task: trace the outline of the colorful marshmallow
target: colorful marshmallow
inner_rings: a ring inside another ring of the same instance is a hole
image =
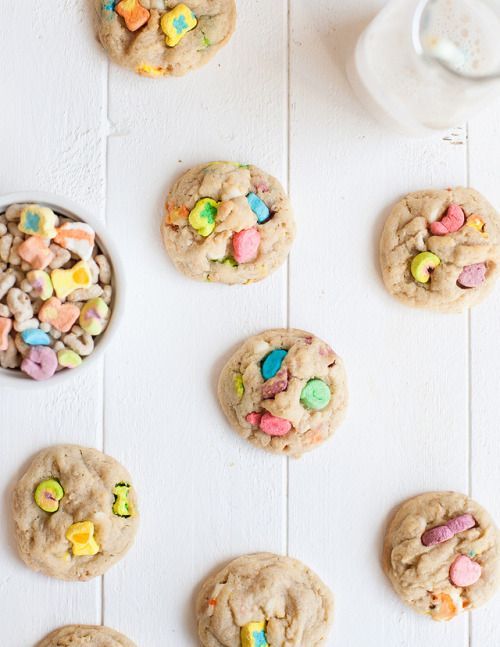
[[[32,346],[49,346],[51,342],[51,339],[49,335],[43,331],[37,328],[30,328],[32,329],[27,329],[21,332],[22,339],[27,345]]]
[[[483,284],[486,279],[486,274],[487,268],[485,263],[477,263],[464,267],[457,280],[458,286],[464,288],[473,288],[478,287]]]
[[[429,282],[432,272],[440,265],[441,261],[438,256],[430,252],[421,252],[412,259],[411,266],[411,274],[417,282],[425,284]]]
[[[12,319],[4,317],[0,317],[0,351],[6,351],[9,346],[9,334],[12,328]]]
[[[243,380],[243,376],[241,374],[237,374],[234,376],[233,383],[235,392],[240,401],[245,393],[245,389]]]
[[[74,291],[81,288],[84,289],[90,287],[92,283],[92,279],[90,269],[88,265],[85,261],[80,261],[71,268],[66,270],[62,269],[56,269],[52,271],[51,278],[56,295],[60,299],[64,299]]]
[[[262,388],[262,399],[272,399],[279,393],[287,390],[288,386],[288,372],[285,368],[277,372],[276,375],[265,382]]]
[[[460,515],[450,520],[445,524],[429,529],[422,534],[421,541],[424,546],[429,547],[442,543],[450,539],[456,534],[475,527],[476,522],[473,516],[467,513],[466,514]]]
[[[149,10],[142,6],[139,0],[121,0],[115,7],[115,11],[118,15],[122,16],[125,22],[127,29],[132,32],[136,31],[149,21],[150,14]]]
[[[57,330],[64,333],[69,331],[80,315],[80,311],[78,307],[70,303],[62,304],[58,298],[52,297],[42,305],[38,314],[39,320],[43,323],[48,323]]]
[[[49,274],[41,270],[32,270],[27,273],[26,278],[32,288],[30,294],[45,301],[49,299],[53,294],[53,286]]]
[[[55,237],[56,233],[55,227],[57,220],[53,211],[49,208],[34,204],[25,206],[21,212],[20,217],[20,221],[18,226],[19,230],[26,234],[33,236],[38,236],[44,239],[51,239]]]
[[[451,565],[449,571],[449,577],[452,584],[457,587],[467,587],[472,585],[480,579],[482,571],[480,564],[472,560],[467,555],[458,555]]]
[[[195,15],[187,5],[180,3],[175,8],[163,15],[161,19],[161,27],[166,36],[165,41],[167,46],[174,47],[185,37],[188,32],[194,29],[197,25],[197,19]]]
[[[82,363],[82,359],[74,350],[64,348],[57,352],[57,357],[58,363],[60,367],[65,368],[72,369],[78,367]]]
[[[28,354],[23,360],[21,364],[21,370],[34,380],[41,381],[51,378],[54,374],[58,365],[56,353],[49,346],[32,346]]]
[[[302,390],[300,398],[301,404],[307,409],[313,410],[315,411],[324,409],[329,404],[331,397],[331,392],[329,387],[323,380],[317,379],[310,379]]]
[[[233,251],[234,258],[237,263],[246,263],[254,261],[257,257],[261,238],[261,236],[257,228],[250,228],[234,233],[232,239]]]
[[[246,421],[250,423],[253,426],[257,426],[265,433],[271,436],[285,436],[291,429],[292,426],[289,420],[274,416],[268,412],[264,412],[263,414],[256,412],[251,412],[246,417]]]
[[[215,229],[215,220],[218,209],[218,203],[214,200],[210,198],[204,198],[199,200],[189,214],[188,220],[190,225],[196,230],[198,234],[204,237],[208,237]]]
[[[80,313],[79,322],[80,325],[83,330],[93,336],[100,335],[106,327],[109,315],[109,308],[102,298],[98,297],[90,300],[83,306]]]
[[[448,208],[446,214],[442,217],[440,221],[435,221],[430,224],[430,230],[433,235],[441,236],[458,231],[465,224],[465,215],[463,210],[458,204],[451,204]]]
[[[134,510],[132,505],[129,500],[129,495],[131,487],[128,483],[121,482],[115,485],[113,489],[114,501],[112,508],[113,514],[126,518],[133,516]]]
[[[486,238],[488,237],[488,233],[486,231],[486,225],[484,221],[479,215],[473,214],[467,218],[466,222],[466,226],[470,227],[477,230],[479,232]]]
[[[256,194],[251,192],[246,196],[249,206],[256,216],[259,224],[265,223],[270,217],[270,211],[265,202]]]
[[[100,548],[94,537],[95,529],[93,522],[89,521],[83,521],[71,525],[66,532],[66,539],[72,543],[72,552],[74,556],[92,556],[98,553]]]
[[[31,236],[21,243],[18,248],[18,255],[35,270],[43,270],[51,263],[54,258],[54,253],[49,249],[48,245],[44,239],[35,236]]]
[[[240,631],[240,637],[241,647],[269,647],[266,636],[266,624],[263,620],[262,622],[252,622],[243,626]]]
[[[288,351],[283,349],[275,349],[266,355],[263,360],[261,364],[261,374],[264,380],[268,380],[276,375],[281,368],[282,363],[286,356]]]
[[[57,233],[54,240],[59,246],[75,254],[82,260],[87,261],[92,257],[95,241],[95,232],[88,224],[80,222],[67,222],[57,229]]]
[[[48,479],[39,483],[34,492],[34,499],[37,506],[45,512],[52,513],[56,512],[59,508],[60,502],[64,495],[64,490],[59,482],[54,479]]]

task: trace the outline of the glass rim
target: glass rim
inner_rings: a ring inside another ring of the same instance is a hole
[[[420,35],[421,31],[420,28],[422,23],[424,11],[432,0],[419,0],[414,13],[412,21],[412,41],[414,49],[418,56],[427,61],[431,62],[454,77],[460,79],[472,82],[479,83],[486,81],[491,81],[500,79],[500,69],[496,72],[479,75],[473,75],[458,71],[441,59],[426,52],[423,46]]]

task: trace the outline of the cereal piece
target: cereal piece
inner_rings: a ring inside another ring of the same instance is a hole
[[[313,410],[322,410],[329,404],[331,397],[331,393],[329,387],[323,380],[317,379],[312,379],[307,382],[301,393],[300,400],[305,408]]]
[[[89,521],[82,521],[84,522],[73,523],[68,529],[65,535],[72,545],[72,552],[74,556],[91,556],[95,555],[99,552],[100,548],[94,537],[95,529],[93,522]]]
[[[63,340],[66,346],[73,350],[81,356],[87,356],[91,354],[94,348],[94,342],[92,336],[84,331],[78,326],[73,326],[71,333],[65,336]]]
[[[54,258],[49,265],[50,270],[59,269],[68,263],[71,259],[71,254],[69,251],[54,243],[51,243],[49,249],[54,254]]]
[[[56,354],[50,347],[42,346],[37,346],[31,348],[27,357],[23,359],[21,366],[21,370],[33,379],[39,381],[47,379],[53,376],[57,368],[58,363]]]
[[[288,371],[285,369],[279,371],[274,377],[266,381],[262,388],[262,399],[269,399],[274,398],[277,394],[287,390],[288,386]]]
[[[78,367],[82,362],[81,357],[75,352],[69,349],[65,349],[61,341],[54,344],[54,350],[57,351],[57,357],[59,365],[64,368],[70,368],[70,369]]]
[[[18,367],[20,363],[20,358],[18,354],[16,346],[12,337],[8,337],[8,348],[4,351],[0,351],[0,367],[5,368],[13,369]]]
[[[111,282],[112,275],[111,270],[111,266],[109,261],[105,255],[100,254],[95,257],[96,262],[99,267],[99,280],[102,284],[109,285]]]
[[[64,495],[64,490],[59,482],[54,479],[47,479],[38,484],[34,493],[35,504],[42,510],[49,513],[55,513],[59,508],[59,503],[62,499]]]
[[[121,482],[116,484],[112,491],[115,498],[112,509],[113,513],[114,514],[121,517],[128,518],[134,515],[134,509],[132,504],[129,500],[129,494],[131,487],[128,483]]]
[[[54,240],[59,246],[74,253],[82,260],[87,261],[91,258],[94,247],[95,239],[95,232],[88,224],[81,222],[68,222],[63,224],[57,229],[57,233]]]
[[[261,364],[261,374],[264,380],[268,380],[276,375],[280,369],[283,361],[287,354],[287,351],[283,349],[276,349],[267,354],[263,360]]]
[[[20,221],[21,213],[25,205],[14,204],[9,206],[6,211],[5,214],[6,221],[11,222],[16,221]]]
[[[0,223],[0,237],[4,236],[6,234],[8,230],[7,225],[1,222]]]
[[[191,211],[188,219],[189,223],[197,232],[201,237],[207,237],[215,230],[215,223],[218,207],[218,203],[214,200],[210,198],[204,198],[199,200]]]
[[[42,322],[39,326],[40,329],[47,333],[48,333],[51,331],[51,327],[49,323],[45,322]]]
[[[30,282],[26,279],[24,279],[21,283],[20,288],[22,291],[28,294],[31,294],[32,290],[32,286]]]
[[[452,519],[446,523],[446,526],[455,534],[468,530],[476,526],[476,521],[472,515],[467,513]]]
[[[33,312],[34,316],[38,316],[39,311],[41,308],[44,302],[40,298],[36,298],[32,303]]]
[[[100,335],[104,330],[107,324],[109,316],[109,309],[105,302],[100,298],[96,298],[88,301],[81,310],[79,320],[80,327],[86,332],[93,336]]]
[[[36,328],[30,328],[21,332],[21,336],[23,340],[27,345],[32,346],[49,346],[51,342],[51,339],[48,334],[43,331]]]
[[[250,207],[255,214],[257,218],[259,224],[265,223],[270,217],[270,210],[262,199],[254,193],[250,192],[246,197],[247,200]]]
[[[109,306],[111,302],[112,296],[112,286],[110,285],[106,285],[103,289],[102,298],[105,303]]]
[[[4,234],[0,240],[0,259],[4,262],[8,262],[9,257],[12,244],[13,240],[13,236],[10,234]]]
[[[53,211],[47,207],[43,207],[39,205],[33,204],[24,207],[21,212],[19,227],[20,231],[31,236],[38,236],[45,239],[51,239],[55,237],[56,233],[55,227],[57,220]]]
[[[60,269],[53,270],[51,273],[51,278],[54,288],[56,294],[59,299],[64,299],[75,290],[79,288],[87,288],[92,285],[89,267],[85,261],[80,261],[74,265],[71,269],[66,270]]]
[[[29,329],[37,329],[39,326],[39,322],[37,318],[32,318],[22,322],[15,321],[13,327],[16,332],[22,332]]]
[[[34,236],[30,236],[20,244],[17,250],[17,254],[35,270],[43,270],[51,263],[54,257],[53,253],[49,248],[46,242],[42,239]]]
[[[8,259],[8,263],[11,265],[20,266],[22,262],[21,258],[18,252],[21,245],[23,241],[23,239],[19,237],[15,237],[12,244],[9,255]]]
[[[161,27],[166,36],[165,41],[167,46],[174,47],[183,39],[186,34],[197,26],[197,20],[195,14],[185,4],[181,3],[174,8],[163,15],[161,19]]]
[[[99,268],[97,264],[93,258],[91,258],[91,259],[87,261],[91,276],[91,279],[93,284],[97,284],[99,280]]]
[[[33,312],[31,301],[28,295],[18,288],[11,288],[7,294],[7,305],[14,316],[17,322],[22,322],[32,318]]]
[[[232,241],[234,257],[238,264],[251,262],[255,260],[257,256],[261,237],[259,231],[255,228],[250,228],[233,234]]]
[[[473,585],[480,579],[481,575],[482,569],[479,563],[475,562],[465,555],[458,555],[450,566],[449,574],[450,580],[454,586],[461,587],[467,587]]]
[[[465,224],[465,215],[463,210],[458,204],[451,204],[448,208],[446,213],[440,221],[435,221],[430,224],[430,230],[433,235],[446,235],[457,231]]]
[[[22,237],[22,233],[19,229],[16,222],[9,222],[7,226],[7,229],[10,234],[16,238]]]
[[[96,298],[101,296],[104,290],[98,285],[95,284],[86,289],[78,289],[69,295],[67,299],[70,302],[74,303],[87,300]]]
[[[122,0],[115,6],[115,11],[124,18],[127,29],[132,32],[136,31],[145,24],[146,24],[150,16],[150,12],[142,6],[139,0]]]
[[[266,636],[266,623],[262,621],[260,622],[252,622],[245,625],[241,628],[240,637],[241,647],[269,647]]]
[[[411,263],[411,272],[415,280],[420,283],[427,283],[430,279],[431,275],[435,268],[439,266],[441,262],[438,256],[430,252],[422,252],[414,257]]]
[[[292,426],[289,420],[274,416],[267,412],[262,415],[259,426],[262,431],[267,434],[271,436],[282,436],[287,434],[291,429]]]
[[[7,293],[16,283],[16,278],[15,274],[11,271],[7,270],[8,271],[0,275],[0,299],[2,299]]]
[[[69,331],[80,315],[80,310],[72,303],[62,304],[60,300],[56,297],[53,297],[46,301],[40,309],[38,317],[41,322],[48,323],[57,330],[65,333]]]
[[[483,284],[486,279],[486,273],[487,269],[485,263],[477,263],[471,265],[465,266],[458,278],[457,283],[461,288],[474,288]]]
[[[8,318],[12,317],[12,315],[7,305],[0,303],[0,317]]]
[[[12,320],[4,317],[0,317],[0,351],[6,351],[9,346],[9,334],[12,328]]]
[[[42,270],[32,270],[26,274],[26,279],[23,283],[27,282],[30,287],[29,293],[33,296],[38,297],[43,301],[48,300],[53,294],[53,286],[49,274],[48,274]]]
[[[20,355],[24,358],[25,357],[29,354],[31,347],[26,344],[23,340],[20,333],[17,333],[14,339],[15,346]]]
[[[60,331],[56,329],[52,328],[51,331],[51,335],[54,340],[57,340],[61,338],[63,333]]]

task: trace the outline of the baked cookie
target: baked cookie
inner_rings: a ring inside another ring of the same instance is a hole
[[[222,371],[219,381],[218,392],[220,404],[230,423],[241,436],[257,446],[272,452],[298,457],[303,453],[314,448],[331,436],[344,417],[348,398],[345,372],[342,360],[327,344],[310,333],[295,329],[274,329],[249,338],[232,356]]]
[[[36,647],[135,647],[134,643],[121,634],[109,628],[100,626],[73,625],[69,625],[56,630],[38,643]]]
[[[204,647],[313,647],[324,645],[333,617],[333,598],[329,589],[312,571],[298,560],[269,553],[261,553],[241,557],[231,562],[215,575],[208,578],[203,585],[198,596],[196,607],[199,637]]]
[[[142,76],[157,77],[171,75],[180,76],[207,63],[223,45],[228,42],[234,31],[236,23],[236,0],[187,0],[187,4],[171,0],[95,0],[98,16],[98,34],[101,42],[111,58],[120,65],[130,68]]]
[[[495,210],[476,190],[464,188],[442,190],[430,190],[411,193],[395,205],[385,224],[380,245],[380,259],[384,281],[388,291],[401,301],[412,306],[451,312],[457,312],[482,301],[492,288],[499,272],[500,250],[500,220]]]
[[[175,184],[168,196],[166,203],[166,211],[161,228],[164,245],[176,267],[190,278],[229,284],[247,284],[263,279],[280,266],[286,259],[295,235],[295,224],[289,201],[279,182],[273,177],[254,166],[228,162],[215,162],[198,166],[186,172]]]
[[[138,524],[138,516],[136,496],[129,473],[114,459],[94,449],[71,445],[59,445],[41,451],[34,459],[27,471],[17,484],[13,493],[13,513],[17,545],[21,558],[32,569],[63,580],[87,580],[101,575],[124,556],[133,543]]]
[[[453,492],[430,492],[415,497],[405,502],[397,511],[386,532],[383,553],[383,567],[394,588],[403,601],[421,613],[430,615],[434,620],[450,620],[461,612],[480,606],[490,599],[498,587],[500,575],[499,542],[499,533],[490,515],[479,505],[465,495]]]

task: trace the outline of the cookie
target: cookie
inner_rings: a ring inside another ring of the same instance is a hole
[[[326,585],[307,567],[298,560],[269,553],[262,553],[243,556],[231,562],[215,575],[210,577],[204,582],[197,598],[196,608],[199,638],[205,647],[278,647],[313,647],[324,645],[333,619],[333,597]]]
[[[173,75],[180,76],[204,65],[229,41],[235,29],[236,21],[236,0],[187,0],[187,4],[169,0],[95,0],[97,10],[99,39],[113,61],[142,75],[154,78]]]
[[[279,182],[273,177],[254,166],[228,162],[214,162],[197,166],[184,174],[175,184],[168,196],[161,228],[164,245],[176,267],[182,272],[193,279],[230,284],[247,284],[263,279],[283,264],[287,257],[295,235],[295,224],[289,201]]]
[[[56,630],[39,642],[36,647],[135,647],[134,643],[118,632],[106,627],[97,626],[75,625],[69,625]]]
[[[131,483],[131,476],[116,460],[94,449],[71,445],[59,445],[41,451],[33,460],[27,471],[17,484],[13,493],[13,513],[17,546],[22,559],[31,569],[59,579],[84,581],[101,575],[124,556],[133,543],[139,521],[135,490]]]
[[[499,274],[500,250],[500,222],[498,214],[482,195],[473,189],[456,188],[444,190],[430,190],[411,193],[395,205],[385,224],[380,245],[380,260],[384,282],[389,292],[401,301],[411,306],[449,312],[458,312],[483,300],[491,290]]]
[[[344,417],[348,399],[345,370],[342,360],[327,344],[310,333],[295,329],[274,329],[249,338],[231,357],[221,372],[218,389],[219,400],[223,410],[232,426],[241,436],[257,446],[272,452],[298,457],[303,453],[316,447],[332,435]]]
[[[500,579],[499,533],[490,515],[478,504],[465,495],[453,492],[430,492],[415,497],[407,501],[398,509],[386,532],[383,551],[383,567],[395,590],[402,600],[418,612],[429,615],[433,620],[450,620],[461,612],[481,606],[490,599],[498,587]]]

